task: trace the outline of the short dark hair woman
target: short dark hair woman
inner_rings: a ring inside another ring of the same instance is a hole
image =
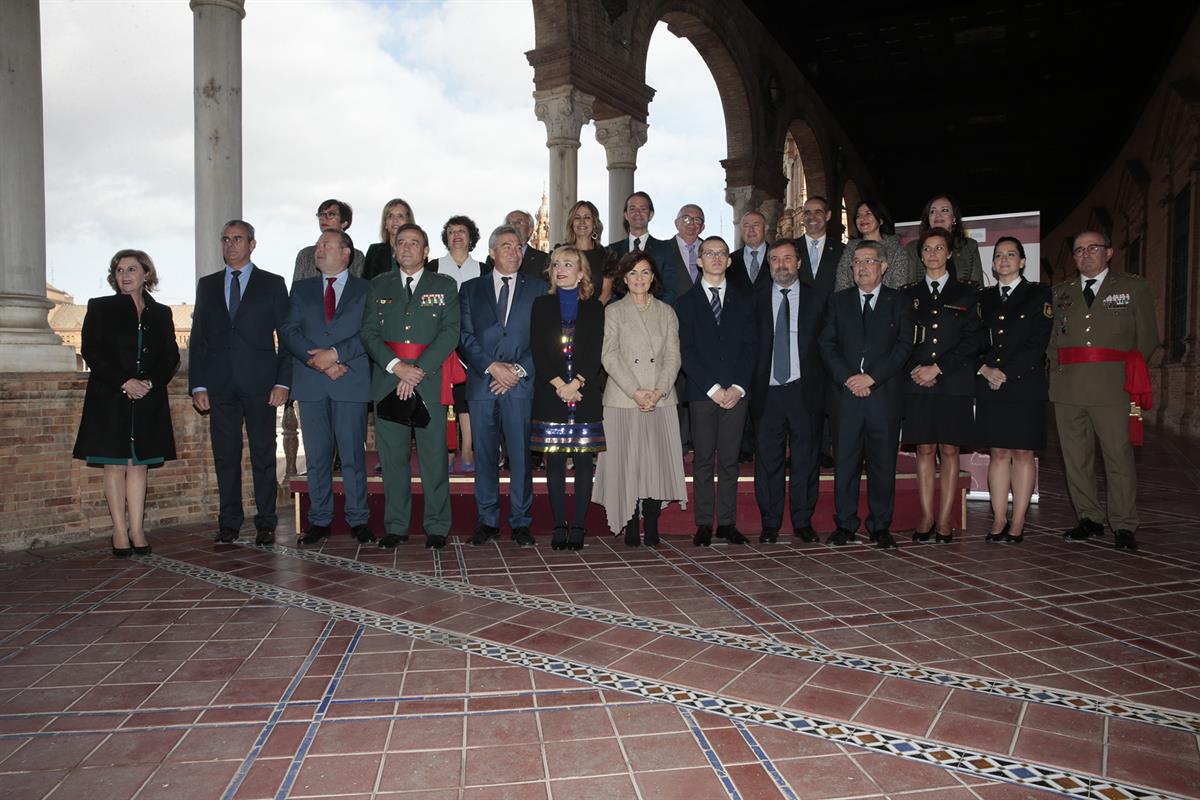
[[[105,495],[113,522],[112,553],[118,558],[151,553],[144,529],[144,509],[148,470],[176,457],[167,388],[180,362],[170,307],[157,303],[149,292],[158,285],[154,263],[144,251],[128,249],[117,252],[110,261],[108,281],[117,294],[90,299],[82,330],[82,355],[90,371],[78,434],[73,455],[90,465],[103,467]]]
[[[841,290],[854,285],[851,264],[856,238],[861,241],[870,241],[879,243],[883,249],[883,254],[888,266],[883,276],[884,285],[898,289],[913,281],[915,270],[894,229],[891,221],[880,203],[871,199],[864,199],[856,204],[852,221],[857,237],[852,237],[839,260],[835,277],[835,290]]]

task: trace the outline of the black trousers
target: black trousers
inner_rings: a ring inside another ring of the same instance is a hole
[[[689,405],[693,449],[694,517],[697,525],[712,525],[715,511],[717,525],[735,525],[740,443],[749,405],[744,398],[731,409],[723,409],[711,400],[692,401]],[[717,468],[718,486],[714,504],[714,461]]]
[[[900,431],[901,401],[875,389],[867,398],[856,398],[844,386],[838,392],[833,420],[835,465],[835,495],[836,523],[839,528],[856,532],[860,523],[858,512],[861,471],[865,460],[867,478],[868,504],[867,531],[873,533],[890,528],[895,503],[895,473]]]
[[[820,431],[824,417],[822,413],[812,414],[805,410],[799,380],[786,385],[768,387],[763,413],[756,421],[757,452],[755,459],[755,493],[763,528],[780,529],[784,508],[786,473],[791,475],[788,497],[793,530],[811,526],[813,514],[818,500]]]
[[[210,434],[220,502],[219,527],[239,530],[245,518],[242,503],[242,469],[243,423],[251,462],[256,509],[255,528],[273,530],[277,527],[276,501],[278,489],[276,470],[276,438],[277,408],[267,404],[268,394],[250,393],[235,389],[227,393],[214,394],[210,389]]]

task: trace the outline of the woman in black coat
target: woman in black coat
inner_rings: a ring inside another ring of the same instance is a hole
[[[531,450],[545,454],[548,492],[554,516],[553,549],[582,549],[585,533],[584,523],[592,493],[595,454],[606,449],[602,422],[604,382],[601,361],[604,330],[604,308],[598,301],[581,251],[571,246],[559,246],[550,256],[550,293],[534,300],[531,315],[531,346],[535,370],[535,390],[532,408]],[[573,518],[568,532],[566,505],[566,456],[573,458],[574,486]]]
[[[409,204],[401,198],[394,198],[385,204],[381,217],[381,241],[371,244],[364,257],[363,278],[370,280],[393,269],[393,254],[392,239],[400,226],[404,224],[415,223],[414,215]]]
[[[923,520],[913,534],[913,542],[925,542],[934,534],[938,543],[952,541],[954,528],[951,516],[958,489],[960,448],[974,443],[974,373],[982,343],[982,323],[978,310],[978,284],[958,280],[950,266],[952,234],[941,228],[931,228],[920,236],[918,250],[925,269],[925,278],[905,287],[905,292],[914,308],[915,340],[907,366],[910,375],[904,384],[905,397],[902,442],[916,447],[918,488]],[[935,477],[940,461],[940,502],[934,511]]]
[[[994,520],[987,541],[1022,542],[1023,529],[1034,486],[1034,452],[1045,447],[1047,391],[1045,356],[1053,325],[1052,289],[1044,284],[1027,281],[1023,276],[1026,262],[1023,244],[1014,237],[1002,237],[994,246],[992,268],[999,282],[981,294],[981,310],[987,338],[986,349],[980,358],[976,381],[977,445],[990,448],[988,480]],[[1013,497],[1011,523],[1007,518],[1009,490]]]
[[[148,470],[176,457],[167,388],[180,360],[170,308],[154,301],[149,291],[157,286],[156,270],[148,254],[138,250],[121,250],[111,258],[108,281],[118,294],[90,299],[82,330],[82,355],[90,371],[74,456],[104,469],[105,493],[113,523],[112,552],[118,558],[151,553],[143,525]]]

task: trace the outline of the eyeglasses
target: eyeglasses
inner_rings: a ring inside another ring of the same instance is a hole
[[[852,261],[853,266],[866,266],[868,265],[873,266],[882,264],[882,260],[877,258],[857,258]]]
[[[1077,256],[1082,256],[1086,253],[1092,255],[1096,254],[1109,248],[1103,244],[1088,244],[1090,245],[1080,246],[1073,249],[1073,255]]]
[[[331,210],[320,211],[316,213],[315,217],[322,219],[334,219],[340,217],[340,211],[336,209],[329,209]]]
[[[679,218],[685,225],[696,224],[703,225],[705,221],[704,218],[699,216],[684,215]]]
[[[708,249],[701,251],[701,256],[707,258],[728,258],[728,253],[723,250]]]

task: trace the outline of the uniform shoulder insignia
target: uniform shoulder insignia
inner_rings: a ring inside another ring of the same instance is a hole
[[[1044,303],[1043,309],[1043,313],[1046,318],[1052,319],[1054,315],[1053,310],[1052,304],[1048,303]]]
[[[1124,278],[1135,282],[1145,282],[1145,277],[1131,273],[1126,272],[1124,273],[1120,273]]]
[[[906,284],[900,287],[901,291],[906,290],[918,286],[923,281],[917,280]]]

